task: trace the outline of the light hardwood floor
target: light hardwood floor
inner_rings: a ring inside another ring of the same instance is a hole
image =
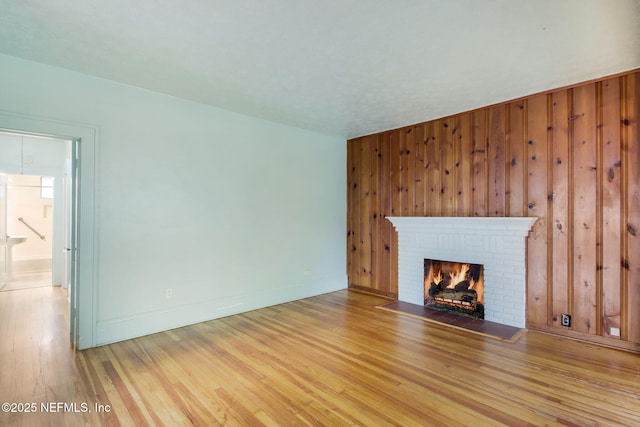
[[[271,425],[455,426],[587,425],[624,426],[640,425],[640,356],[530,331],[514,345],[375,308],[388,300],[353,292],[341,291],[76,353],[69,349],[65,294],[60,288],[38,288],[0,293],[0,402],[37,403],[37,413],[0,413],[0,425],[32,426],[93,425],[136,426],[153,425],[248,426]],[[75,404],[80,412],[86,404],[90,412],[43,413],[40,402]],[[95,405],[109,405],[110,412],[97,412]]]

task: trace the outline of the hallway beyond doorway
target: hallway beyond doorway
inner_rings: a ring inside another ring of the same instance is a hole
[[[53,275],[53,261],[54,225],[58,226],[58,236],[65,220],[58,214],[57,221],[54,221],[54,205],[62,198],[59,193],[54,201],[54,177],[38,175],[18,174],[6,174],[6,194],[5,205],[6,235],[11,236],[19,236],[21,243],[8,246],[7,268],[5,278],[0,284],[0,291],[23,289],[54,284]],[[62,285],[62,281],[57,281],[55,285]]]

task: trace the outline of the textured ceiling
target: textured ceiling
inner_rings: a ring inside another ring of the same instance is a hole
[[[0,52],[287,124],[347,138],[403,126],[566,85],[640,67],[640,0],[180,0],[0,0]]]

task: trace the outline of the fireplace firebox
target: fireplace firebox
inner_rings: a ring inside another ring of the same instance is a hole
[[[483,266],[479,264],[465,263],[428,259],[424,259],[424,305],[431,308],[459,313],[484,320],[484,283]]]

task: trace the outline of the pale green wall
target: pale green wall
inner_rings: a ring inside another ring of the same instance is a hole
[[[346,140],[278,124],[60,69],[0,55],[0,111],[96,126],[98,130],[96,177],[97,304],[95,344],[101,344],[308,296],[345,288]],[[165,299],[165,288],[173,288],[173,298]]]

